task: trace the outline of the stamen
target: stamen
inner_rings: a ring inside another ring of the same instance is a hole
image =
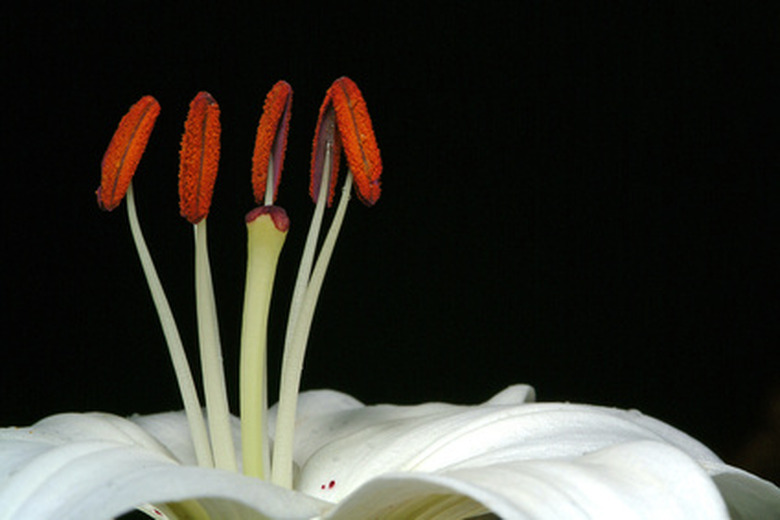
[[[103,157],[101,166],[102,172],[100,185],[96,193],[99,206],[105,210],[110,211],[116,208],[124,197],[144,151],[160,110],[160,105],[153,96],[144,96],[130,108],[128,112],[121,120]]]
[[[246,475],[263,479],[267,477],[270,464],[266,419],[267,409],[267,323],[277,263],[289,226],[289,220],[284,210],[276,206],[261,206],[250,212],[246,217],[248,237],[247,269],[241,342],[240,390],[243,470]]]
[[[103,159],[101,185],[97,190],[99,206],[107,210],[114,209],[126,194],[129,225],[142,268],[163,330],[188,421],[198,464],[203,467],[214,467],[205,423],[192,375],[175,321],[144,238],[137,215],[131,179],[140,160],[160,108],[156,100],[150,96],[146,96],[132,107],[129,112],[122,120]]]
[[[179,181],[180,209],[181,215],[193,224],[197,224],[208,214],[217,173],[220,150],[220,135],[219,106],[208,92],[200,92],[191,103],[181,144]]]
[[[208,422],[215,464],[217,468],[235,471],[237,466],[230,422],[230,415],[223,366],[217,314],[208,255],[206,217],[209,211],[218,168],[220,141],[219,107],[208,92],[200,92],[191,103],[181,144],[179,182],[180,204],[181,215],[194,225],[195,239],[195,274],[196,304],[201,361]]]
[[[373,206],[380,194],[381,161],[365,103],[356,85],[346,77],[336,80],[328,91],[321,107],[313,147],[310,191],[316,203],[315,213],[307,239],[292,301],[284,350],[272,467],[272,481],[279,486],[292,487],[292,460],[294,427],[298,392],[306,345],[318,297],[346,210],[354,177],[359,197],[366,205]],[[339,204],[313,270],[311,268],[327,192],[327,203],[332,200],[341,141],[350,152],[347,156],[349,167]],[[354,175],[353,168],[358,170],[358,175]]]
[[[253,158],[252,183],[255,201],[259,204],[271,205],[275,201],[285,155],[290,116],[291,116],[292,90],[289,84],[284,81],[279,81],[273,87],[266,97],[262,114],[258,126]]]
[[[375,204],[381,194],[380,179],[382,164],[379,150],[366,104],[361,92],[353,81],[345,76],[335,81],[327,92],[335,111],[338,132],[343,146],[349,168],[355,179],[355,186],[358,198],[367,206]]]
[[[289,335],[290,341],[285,345],[279,394],[272,466],[273,474],[272,483],[292,489],[293,480],[293,440],[298,393],[307,342],[318,298],[345,214],[352,184],[353,176],[348,172],[336,212],[323,244],[301,304],[298,319],[294,322],[288,322],[288,327],[294,327]]]
[[[191,370],[189,366],[180,335],[171,309],[163,289],[140,227],[136,211],[132,183],[127,190],[127,202],[128,214],[131,231],[147,283],[153,299],[166,341],[188,421],[196,454],[198,465],[204,467],[213,467],[214,465],[205,422]]]
[[[101,208],[114,209],[126,192],[133,235],[167,340],[181,389],[200,465],[211,465],[212,452],[215,467],[232,470],[236,468],[214,295],[208,256],[206,224],[218,168],[220,126],[218,105],[208,93],[201,91],[191,103],[181,146],[179,182],[181,215],[194,225],[198,328],[211,447],[181,342],[138,224],[130,181],[160,108],[149,95],[136,104],[123,120],[104,158],[102,182],[97,194]],[[358,198],[368,206],[375,204],[381,194],[380,179],[382,164],[371,121],[361,92],[349,78],[343,77],[332,83],[320,108],[311,161],[312,170],[310,191],[316,205],[293,295],[285,342],[272,468],[272,482],[292,488],[293,468],[293,435],[303,359],[317,301],[344,217],[354,182]],[[283,209],[271,205],[275,199],[284,158],[291,107],[292,89],[282,80],[269,91],[259,125],[253,162],[253,189],[256,200],[265,204],[247,215],[249,249],[241,348],[241,417],[244,473],[264,479],[270,464],[265,418],[267,408],[266,367],[267,321],[277,262],[290,223]],[[325,207],[332,204],[342,146],[347,158],[348,168],[339,204],[315,263],[315,255]]]

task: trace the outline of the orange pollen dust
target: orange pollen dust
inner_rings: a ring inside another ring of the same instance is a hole
[[[208,215],[217,174],[220,151],[220,136],[219,105],[208,92],[200,92],[191,102],[181,143],[179,179],[180,212],[191,224],[196,224]]]
[[[262,113],[258,126],[252,163],[252,183],[255,200],[258,204],[263,204],[269,182],[268,177],[269,163],[273,157],[273,177],[271,181],[273,188],[273,200],[275,200],[281,176],[286,148],[292,101],[292,88],[286,81],[279,81],[272,88],[266,96]]]
[[[382,164],[379,150],[365,100],[357,86],[352,80],[345,76],[336,80],[328,91],[335,111],[337,128],[341,139],[349,168],[353,175],[358,198],[367,206],[371,206],[376,203],[381,193],[380,178],[382,170]]]
[[[154,97],[146,95],[134,104],[120,122],[103,157],[101,167],[101,183],[96,193],[99,207],[110,212],[117,207],[125,195],[145,149],[160,110],[160,105]]]

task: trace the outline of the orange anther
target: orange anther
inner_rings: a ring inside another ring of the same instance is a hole
[[[144,151],[160,110],[160,104],[151,96],[145,96],[135,103],[120,122],[104,155],[101,166],[101,183],[97,191],[98,205],[103,209],[109,211],[115,209],[124,197]]]
[[[286,81],[278,81],[266,96],[262,115],[259,121],[253,157],[252,178],[252,183],[255,200],[258,204],[263,204],[268,183],[268,172],[269,162],[273,155],[273,199],[275,201],[282,170],[286,147],[292,100],[292,88]]]
[[[356,84],[349,78],[343,77],[336,80],[327,91],[325,99],[321,107],[312,151],[310,192],[316,203],[322,171],[325,150],[329,142],[332,146],[332,173],[328,204],[332,202],[340,149],[343,146],[349,168],[353,175],[358,198],[369,207],[378,200],[381,193],[380,180],[382,166],[380,154],[365,101]]]
[[[181,143],[179,180],[180,214],[195,225],[208,215],[218,168],[220,149],[220,137],[219,106],[208,92],[200,92],[191,102]]]

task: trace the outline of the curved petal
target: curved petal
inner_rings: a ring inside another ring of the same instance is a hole
[[[338,501],[369,480],[388,472],[401,471],[435,472],[525,460],[574,457],[624,443],[645,440],[677,445],[691,457],[704,456],[706,461],[720,462],[711,452],[680,432],[680,441],[676,444],[668,439],[676,440],[671,427],[653,429],[646,426],[644,418],[632,412],[592,406],[557,403],[529,404],[518,406],[493,405],[489,403],[475,407],[457,407],[449,405],[431,404],[412,407],[378,406],[359,408],[310,419],[308,434],[316,434],[322,441],[320,447],[300,462],[302,468],[297,488],[303,491],[330,501]]]
[[[329,514],[327,518],[358,518],[372,516],[399,518],[424,515],[428,518],[450,518],[453,511],[467,511],[471,514],[491,512],[505,519],[585,519],[601,517],[606,510],[613,518],[728,519],[727,510],[716,488],[701,467],[680,451],[663,443],[642,441],[610,447],[581,457],[551,461],[518,461],[484,467],[463,469],[436,474],[424,473],[392,473],[373,479],[343,501]]]
[[[727,504],[732,519],[762,519],[777,518],[780,513],[780,488],[770,482],[759,478],[745,471],[723,464],[711,466],[705,465],[713,480]]]
[[[171,456],[170,452],[142,428],[123,418],[111,414],[95,412],[81,414],[73,413],[63,413],[47,417],[26,428],[8,428],[0,429],[0,440],[19,439],[33,440],[37,442],[56,444],[96,440],[139,446],[155,452]]]
[[[294,459],[297,464],[301,465],[315,452],[321,447],[338,439],[382,421],[424,417],[441,412],[467,409],[473,407],[439,403],[428,403],[412,406],[376,405],[368,407],[350,395],[329,389],[302,392],[299,397],[296,419]],[[497,394],[483,405],[518,405],[533,401],[535,396],[534,389],[527,385],[518,384],[509,387]],[[269,410],[269,431],[274,433],[277,408],[277,404]]]
[[[478,407],[431,403],[415,406],[365,405],[345,394],[327,390],[302,393],[296,424],[295,461],[301,467],[295,492],[237,474],[178,465],[178,461],[195,463],[185,414],[175,412],[125,419],[107,414],[63,414],[46,418],[29,428],[0,428],[0,518],[101,518],[113,516],[149,501],[176,515],[207,515],[213,518],[309,518],[324,515],[331,519],[370,516],[443,518],[477,515],[490,510],[504,518],[575,518],[609,510],[644,516],[725,518],[724,498],[734,518],[766,518],[779,509],[780,491],[775,485],[727,465],[702,444],[669,425],[635,411],[561,403],[532,403],[533,389],[519,385],[506,389]],[[234,419],[234,435],[238,435],[239,423]]]
[[[160,444],[132,422],[114,416],[65,414],[51,417],[29,428],[9,428],[0,430],[0,502],[3,506],[0,518],[61,519],[112,518],[144,503],[167,503],[197,498],[198,504],[178,504],[173,510],[196,508],[214,518],[311,518],[322,515],[331,505],[298,492],[286,490],[265,482],[233,473],[178,465],[165,449],[149,449]],[[71,438],[80,431],[87,440],[75,441]]]
[[[299,393],[295,424],[294,451],[293,459],[296,465],[300,466],[309,456],[323,445],[331,441],[331,438],[327,431],[320,430],[319,426],[325,418],[345,412],[365,408],[364,404],[347,394],[332,390],[315,390]],[[276,429],[276,418],[279,404],[275,404],[269,409],[268,430],[272,435],[271,442]]]
[[[169,451],[181,464],[194,466],[198,464],[186,414],[182,411],[166,412],[143,416],[135,415],[129,418],[131,422],[141,428]],[[231,426],[233,438],[233,445],[236,446],[237,458],[240,467],[240,422],[238,418],[231,416]]]
[[[523,384],[516,384],[508,387],[486,401],[485,405],[517,405],[530,403],[536,400],[535,390],[532,386]]]

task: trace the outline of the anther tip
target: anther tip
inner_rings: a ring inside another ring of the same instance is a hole
[[[266,191],[269,187],[274,191],[270,198],[275,200],[280,179],[285,155],[292,100],[292,87],[285,81],[279,80],[268,93],[265,99],[263,110],[258,126],[252,162],[252,185],[256,202],[261,205],[266,196]],[[270,160],[273,156],[272,178],[268,180]]]
[[[312,198],[316,201],[325,148],[321,142],[332,142],[334,150],[331,184],[328,202],[332,200],[337,168],[338,150],[343,149],[355,182],[355,190],[358,198],[367,206],[373,206],[381,195],[380,175],[383,169],[379,150],[366,103],[357,85],[349,77],[343,76],[333,82],[321,106],[312,155],[312,177],[310,188]],[[335,122],[335,131],[331,130]]]
[[[220,111],[217,103],[208,92],[202,91],[191,102],[181,143],[179,177],[180,214],[193,224],[197,224],[208,215],[217,174],[220,152],[220,138],[221,128],[219,120]]]
[[[107,212],[116,208],[124,197],[139,163],[160,111],[160,105],[154,97],[147,95],[134,104],[120,122],[103,157],[101,164],[101,184],[96,192],[99,207]]]

